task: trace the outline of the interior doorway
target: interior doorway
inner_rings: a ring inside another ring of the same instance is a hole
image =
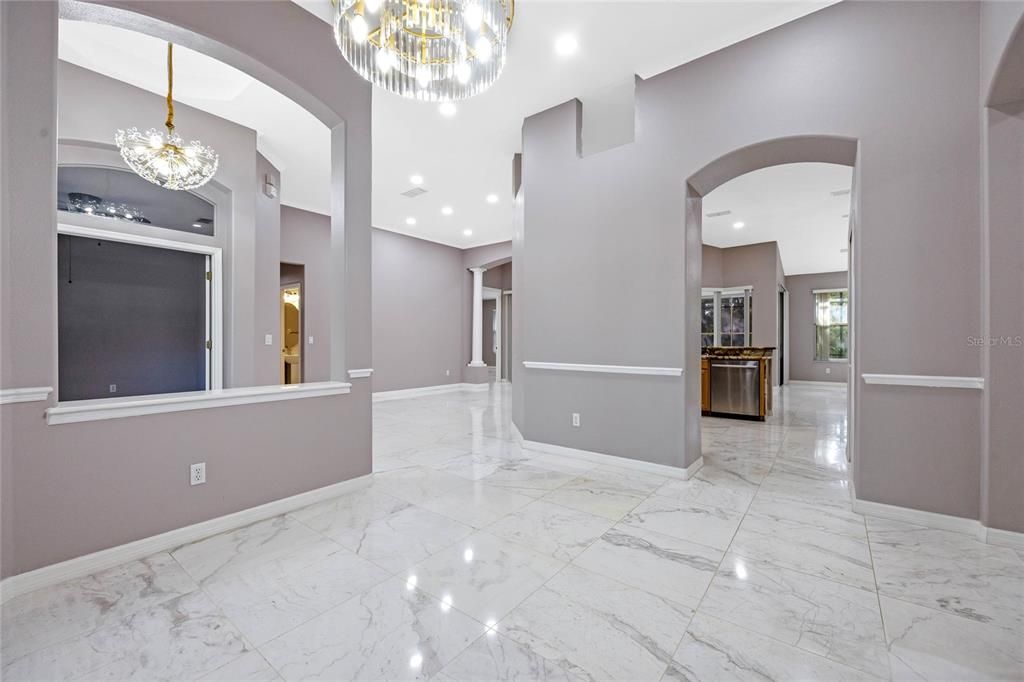
[[[280,384],[297,384],[302,383],[303,358],[302,345],[302,317],[301,313],[302,287],[301,283],[281,285],[280,307],[281,333]]]
[[[777,359],[777,386],[783,386],[786,381],[786,359],[788,340],[788,293],[785,287],[780,284],[778,296],[778,332],[777,336],[778,340]]]

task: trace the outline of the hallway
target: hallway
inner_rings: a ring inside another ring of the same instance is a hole
[[[767,425],[704,418],[704,468],[689,482],[521,449],[512,438],[507,384],[489,390],[374,403],[375,473],[358,489],[344,496],[56,587],[14,598],[3,609],[3,679],[333,680],[404,679],[479,680],[510,679],[976,679],[1018,677],[1024,667],[1024,558],[964,535],[864,517],[851,512],[845,459],[846,393],[842,387],[785,387]]]

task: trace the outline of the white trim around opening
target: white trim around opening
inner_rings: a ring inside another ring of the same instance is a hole
[[[208,390],[219,390],[223,388],[223,264],[222,249],[218,247],[82,226],[63,223],[57,223],[58,234],[97,239],[207,255],[210,278],[208,282],[209,295],[208,300],[208,334],[211,348],[207,351],[209,375]]]

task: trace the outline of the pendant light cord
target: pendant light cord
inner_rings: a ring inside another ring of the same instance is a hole
[[[172,95],[173,89],[173,63],[172,56],[173,44],[168,42],[167,53],[167,72],[168,78],[167,103],[167,109],[168,113],[165,125],[169,132],[174,131],[174,112]]]

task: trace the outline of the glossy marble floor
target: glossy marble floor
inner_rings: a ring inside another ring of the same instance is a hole
[[[1009,549],[985,545],[968,536],[858,516],[850,511],[845,455],[845,393],[835,388],[784,388],[777,400],[777,416],[762,424],[706,419],[703,430],[705,467],[689,482],[520,449],[511,439],[507,385],[489,391],[375,403],[376,472],[363,488],[324,503],[75,581],[15,598],[2,609],[2,676],[5,681],[32,679],[237,680],[515,679],[698,680],[1010,679],[1024,677],[1024,558]]]

